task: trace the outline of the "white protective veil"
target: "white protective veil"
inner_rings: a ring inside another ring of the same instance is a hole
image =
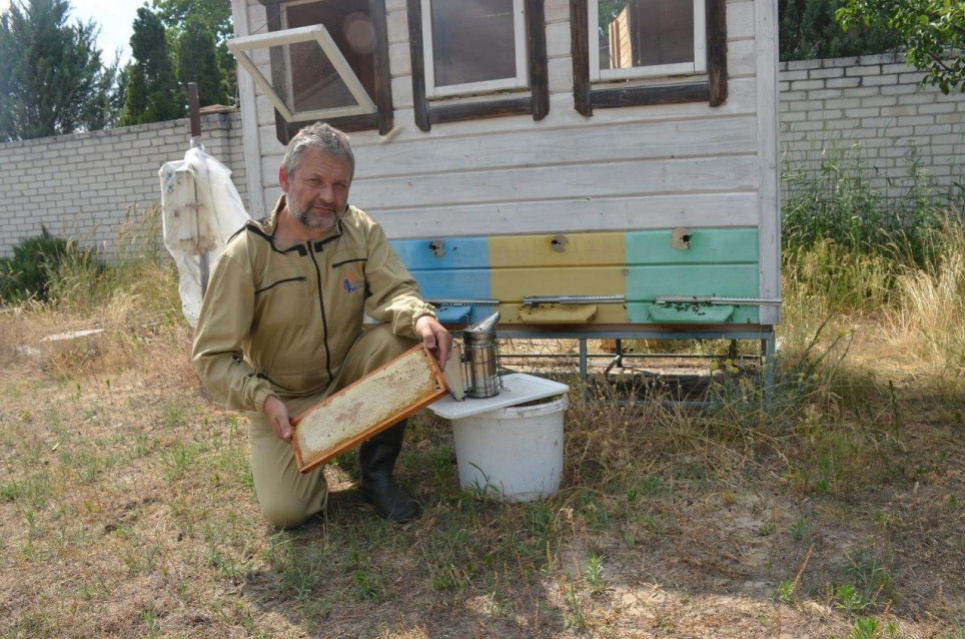
[[[204,292],[207,287],[209,273],[229,238],[250,219],[231,179],[231,171],[212,156],[208,155],[197,140],[192,138],[192,148],[187,151],[183,160],[165,163],[159,171],[161,191],[163,233],[165,246],[175,260],[180,276],[179,292],[185,317],[192,327],[196,327]]]

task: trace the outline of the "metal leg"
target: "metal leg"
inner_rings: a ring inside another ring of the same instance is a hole
[[[624,368],[623,364],[622,339],[615,339],[615,356],[611,361],[605,370],[603,378],[607,379],[611,370],[615,367]]]
[[[762,378],[765,408],[769,409],[774,400],[776,383],[775,353],[776,349],[775,332],[769,327],[760,326],[747,330],[730,330],[714,333],[703,331],[651,331],[604,333],[563,332],[554,335],[554,339],[574,339],[578,341],[579,370],[583,397],[589,398],[589,360],[593,358],[608,360],[604,375],[604,382],[609,382],[609,374],[617,367],[624,367],[625,361],[638,357],[673,358],[682,357],[677,354],[623,352],[621,339],[654,339],[693,340],[720,339],[729,341],[728,355],[693,354],[689,356],[712,359],[730,356],[755,358],[752,354],[744,356],[736,349],[738,341],[757,341],[761,344]],[[587,339],[607,338],[616,340],[616,356],[612,357],[606,353],[589,354]],[[506,337],[537,338],[546,338],[546,335],[510,332]],[[525,354],[505,357],[542,358],[546,354]],[[706,402],[683,401],[678,403],[690,406],[706,406]],[[571,358],[573,355],[559,354],[560,358]]]
[[[582,394],[585,400],[588,396],[588,363],[587,342],[587,338],[583,337],[579,339],[579,365],[580,367]]]
[[[761,346],[763,358],[765,405],[765,409],[769,410],[773,399],[776,380],[775,361],[775,346],[776,338],[773,331],[769,337],[761,340]]]
[[[587,344],[586,338],[579,338],[579,360],[581,379],[585,384],[588,379],[588,367]]]

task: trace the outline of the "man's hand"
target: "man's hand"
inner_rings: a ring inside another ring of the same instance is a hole
[[[452,348],[452,336],[435,318],[429,315],[425,315],[418,318],[415,325],[415,334],[429,350],[433,351],[442,371],[444,371]]]
[[[292,436],[292,429],[289,412],[286,406],[278,397],[271,395],[265,402],[263,409],[263,413],[267,418],[272,429],[277,437],[291,444]]]

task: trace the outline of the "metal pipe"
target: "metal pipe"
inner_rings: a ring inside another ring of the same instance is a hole
[[[726,359],[726,355],[693,354],[655,353],[650,354],[640,353],[624,353],[620,356],[625,359],[631,358],[640,359],[648,358],[661,359]],[[556,358],[574,358],[580,356],[573,354],[510,354],[500,353],[500,359],[514,358],[523,359]],[[601,353],[588,353],[587,357],[592,359],[609,358],[615,357],[613,354]],[[743,354],[739,354],[736,359],[760,359],[760,355]]]
[[[427,299],[426,302],[436,306],[492,306],[500,304],[500,300],[494,299],[469,299],[447,298],[439,298],[435,299]]]
[[[657,296],[655,302],[658,304],[698,304],[721,305],[781,305],[783,300],[776,298],[737,298],[710,296],[681,296],[668,295],[664,296]]]
[[[524,296],[522,301],[524,306],[534,306],[540,304],[604,304],[611,303],[620,304],[625,303],[626,299],[624,295],[565,295],[561,296]]]

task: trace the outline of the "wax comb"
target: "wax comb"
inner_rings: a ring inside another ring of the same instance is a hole
[[[420,344],[338,392],[322,400],[296,417],[292,422],[294,431],[292,441],[299,471],[305,473],[321,465],[432,403],[448,393],[446,383],[433,356],[424,345]]]

